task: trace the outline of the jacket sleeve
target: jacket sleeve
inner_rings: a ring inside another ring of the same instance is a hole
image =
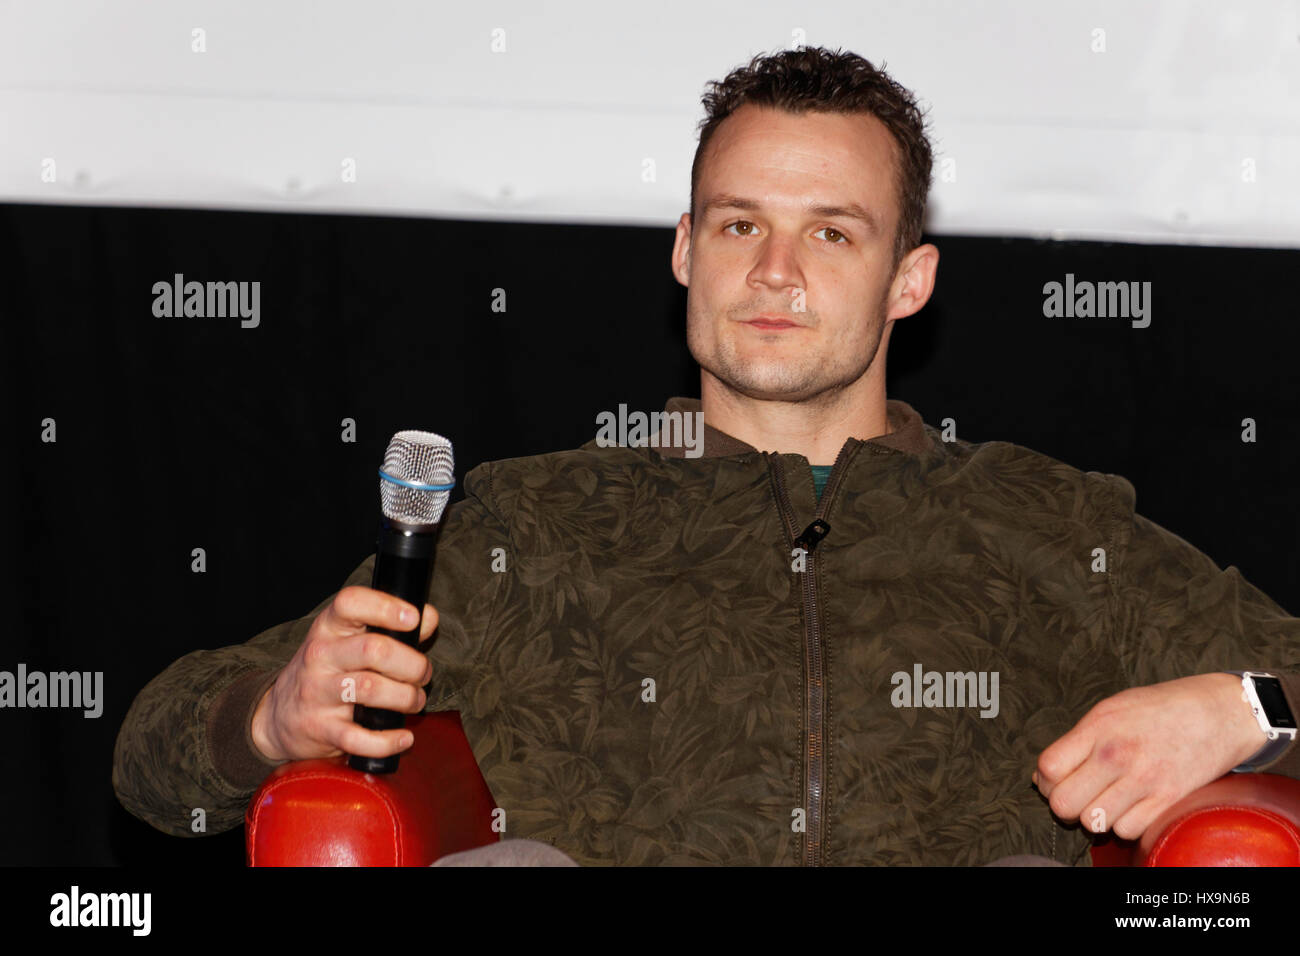
[[[139,692],[123,721],[115,746],[112,780],[118,799],[130,813],[165,833],[180,836],[205,835],[192,830],[195,809],[204,809],[207,833],[219,833],[241,825],[248,801],[267,774],[280,764],[265,759],[252,743],[251,722],[257,704],[302,643],[315,617],[333,601],[333,594],[304,617],[278,625],[241,644],[210,650],[197,650],[178,659]],[[426,710],[438,710],[463,684],[490,628],[500,583],[507,575],[493,571],[502,565],[497,547],[510,554],[509,532],[492,505],[490,462],[473,469],[465,478],[467,498],[448,507],[438,538],[429,601],[439,611],[439,626],[426,653],[435,666]],[[349,577],[343,586],[371,585],[374,555],[370,556]]]
[[[1224,671],[1269,671],[1280,678],[1291,712],[1300,716],[1300,621],[1247,581],[1233,565],[1221,570],[1209,557],[1178,536],[1133,511],[1135,492],[1130,482],[1117,476],[1110,476],[1116,491],[1114,546],[1111,559],[1114,629],[1128,686],[1141,686],[1194,675]],[[1300,779],[1300,749],[1295,742],[1259,771]]]

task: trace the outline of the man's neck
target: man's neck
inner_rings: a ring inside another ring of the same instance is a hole
[[[832,465],[847,439],[851,437],[865,441],[889,433],[884,383],[868,381],[870,375],[825,401],[785,402],[757,400],[737,393],[706,372],[701,373],[701,405],[706,423],[760,450],[803,455],[812,465]]]

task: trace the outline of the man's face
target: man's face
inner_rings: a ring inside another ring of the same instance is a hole
[[[889,312],[894,274],[892,255],[898,220],[893,136],[869,114],[791,113],[746,104],[718,127],[703,158],[696,193],[698,221],[685,214],[679,222],[673,264],[677,279],[687,286],[687,339],[690,352],[703,369],[734,390],[753,399],[808,401],[858,381],[877,357],[887,320],[909,314],[921,305]],[[763,312],[780,318],[773,324],[753,321]],[[850,214],[864,212],[869,222]]]

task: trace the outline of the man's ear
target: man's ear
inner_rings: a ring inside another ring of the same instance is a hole
[[[939,251],[933,244],[922,244],[905,255],[899,265],[892,285],[886,317],[887,321],[912,315],[923,307],[932,295],[936,280]]]
[[[690,275],[690,250],[692,222],[690,213],[683,213],[676,227],[676,235],[671,264],[673,273],[681,285],[689,287]]]

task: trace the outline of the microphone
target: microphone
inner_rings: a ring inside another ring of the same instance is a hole
[[[413,605],[423,616],[432,574],[436,531],[454,485],[454,462],[451,441],[434,433],[406,429],[392,436],[380,471],[381,519],[371,588],[396,596]],[[405,727],[405,713],[375,708],[356,703],[353,720],[370,730],[389,730]],[[401,754],[384,757],[349,755],[348,764],[354,769],[375,774],[396,772]],[[369,626],[368,630],[384,633],[413,647],[419,644],[420,622],[407,632]]]

